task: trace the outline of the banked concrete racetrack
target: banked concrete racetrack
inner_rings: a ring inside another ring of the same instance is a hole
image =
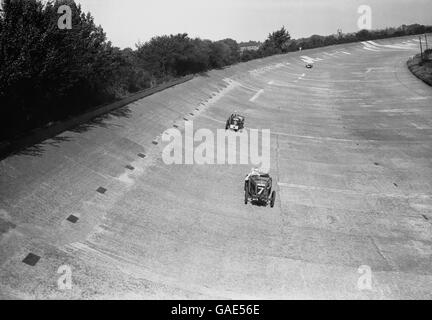
[[[406,68],[406,60],[419,49],[414,36],[315,49],[253,61],[216,71],[138,101],[98,121],[80,127],[2,161],[0,167],[0,297],[29,299],[184,298],[343,299],[432,298],[432,89],[413,76]],[[227,118],[234,109],[245,115],[247,128],[271,129],[271,175],[278,195],[274,209],[244,204],[243,180],[253,165],[165,165],[161,157],[161,133],[177,124],[182,130],[185,117],[194,123],[194,129],[205,128],[215,131],[224,127]],[[72,269],[72,286],[70,290],[59,290],[58,281],[64,271],[64,264]],[[41,259],[33,267],[21,261],[31,252]],[[371,287],[363,277],[368,271],[368,265],[372,273]],[[304,64],[315,58],[315,67],[309,71]],[[66,220],[71,214],[80,219],[74,223]],[[97,192],[99,186],[107,189],[104,194]]]

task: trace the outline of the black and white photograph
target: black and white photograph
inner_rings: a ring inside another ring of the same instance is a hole
[[[310,300],[432,300],[432,0],[0,0],[0,301],[88,301],[124,300],[168,302],[159,319],[242,318],[267,319],[264,302]]]

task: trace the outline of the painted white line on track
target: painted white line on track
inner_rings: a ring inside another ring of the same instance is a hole
[[[384,110],[377,110],[377,112],[384,113],[404,113],[408,114],[421,112],[421,110],[417,109],[386,109]]]
[[[419,125],[415,123],[411,123],[411,125],[415,127],[415,128],[420,130],[431,129],[428,127],[424,127]]]
[[[423,97],[419,96],[421,97],[415,97],[407,98],[407,100],[426,100],[430,97]]]
[[[302,80],[303,78],[306,74],[304,72],[303,74],[299,76],[297,80],[293,81],[296,82],[298,82],[298,80]]]
[[[366,69],[368,70],[365,73],[367,74],[373,71],[380,71],[384,72],[385,70],[385,68],[379,67],[371,67]],[[391,72],[393,72],[392,70]]]
[[[204,114],[200,115],[201,118],[205,118],[206,119],[211,120],[218,123],[226,124],[226,120],[224,121],[219,120],[214,118],[215,117],[211,117]]]
[[[363,44],[363,49],[371,51],[381,52],[381,50],[376,46],[371,44],[371,43],[365,41],[360,43]]]
[[[329,141],[348,142],[364,142],[364,140],[356,140],[339,138],[325,137],[310,136],[293,134],[283,133],[279,132],[271,131],[271,135],[285,136],[290,137],[301,138],[314,140],[321,141]],[[367,140],[370,141],[375,141],[373,140]]]
[[[391,49],[406,50],[411,50],[413,45],[399,44],[388,45],[384,45],[377,43],[373,41],[368,41],[366,42],[374,46],[379,47],[387,48]]]
[[[256,92],[260,89],[257,88],[249,85],[244,84],[240,84],[240,87],[244,88],[251,91]]]
[[[317,58],[313,58],[306,56],[301,56],[300,59],[305,63],[314,63],[316,61],[320,61],[323,59]]]
[[[253,102],[264,92],[264,89],[261,89],[248,101]]]
[[[380,50],[377,50],[367,47],[362,48],[369,51],[380,52]]]
[[[357,195],[375,197],[380,197],[403,198],[415,198],[419,197],[426,198],[430,198],[432,195],[422,194],[412,194],[408,195],[389,193],[366,193],[354,190],[344,189],[327,188],[325,187],[311,186],[295,184],[280,182],[277,184],[282,187],[294,188],[306,190],[324,191],[338,193],[348,194],[353,195]]]

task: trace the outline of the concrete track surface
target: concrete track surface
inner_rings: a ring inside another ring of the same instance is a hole
[[[0,162],[0,297],[29,299],[182,298],[345,299],[432,298],[432,89],[413,76],[406,68],[406,60],[419,49],[414,36],[322,48],[262,59],[211,72],[183,84],[138,101],[100,120],[80,127]],[[274,209],[243,204],[243,180],[251,165],[165,165],[161,159],[161,133],[176,122],[182,129],[184,118],[194,121],[194,128],[220,129],[234,108],[245,115],[247,128],[271,129],[271,171],[278,196]],[[72,268],[72,289],[60,291],[58,268],[65,265]],[[372,273],[371,288],[358,287],[360,266],[370,266]],[[30,266],[22,262],[30,252],[40,257],[36,265]],[[305,69],[305,62],[315,61],[314,69]],[[66,220],[71,214],[79,219],[75,224]],[[100,187],[107,189],[104,194],[95,191]]]

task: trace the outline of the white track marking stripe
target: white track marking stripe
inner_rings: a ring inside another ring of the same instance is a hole
[[[265,91],[262,89],[260,90],[248,101],[253,102]]]

